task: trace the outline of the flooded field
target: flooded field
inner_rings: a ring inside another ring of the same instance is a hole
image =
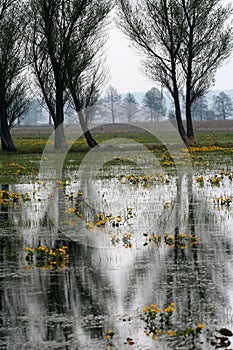
[[[13,184],[1,183],[0,195],[0,350],[65,349],[139,349],[201,349],[206,350],[218,347],[231,349],[231,331],[233,327],[233,238],[232,234],[233,216],[233,166],[221,156],[212,166],[199,165],[197,170],[177,172],[171,167],[151,171],[148,164],[140,169],[131,162],[125,162],[122,158],[115,165],[108,164],[97,171],[92,167],[75,169],[70,163],[64,178],[28,180]]]

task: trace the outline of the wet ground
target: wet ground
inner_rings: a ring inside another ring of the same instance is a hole
[[[213,349],[220,346],[230,349],[231,336],[221,340],[222,335],[216,331],[222,328],[232,331],[233,283],[232,271],[233,265],[233,238],[232,234],[233,216],[233,176],[231,165],[217,162],[210,168],[201,168],[197,171],[177,173],[171,170],[152,172],[149,166],[140,169],[130,164],[107,166],[96,173],[91,167],[67,172],[65,180],[45,179],[17,184],[1,184],[0,197],[0,350],[53,349],[141,349]]]

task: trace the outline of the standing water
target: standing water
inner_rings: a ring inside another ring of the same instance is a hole
[[[55,349],[139,349],[213,349],[217,346],[229,348],[233,317],[232,309],[233,303],[233,243],[232,230],[233,216],[232,197],[233,193],[232,172],[224,170],[220,173],[218,168],[192,175],[184,173],[180,176],[171,172],[160,174],[141,173],[131,165],[109,165],[97,174],[86,173],[84,178],[74,170],[69,170],[69,181],[39,181],[27,184],[1,185],[0,198],[0,349],[12,350]]]

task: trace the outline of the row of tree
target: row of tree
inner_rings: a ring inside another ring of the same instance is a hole
[[[102,70],[102,50],[105,40],[103,29],[108,14],[112,6],[111,1],[99,0],[15,0],[0,0],[0,135],[3,150],[16,151],[10,132],[10,123],[20,111],[24,111],[27,107],[29,94],[33,94],[39,97],[46,106],[52,119],[55,130],[55,149],[66,149],[66,143],[63,126],[65,105],[69,103],[73,105],[79,115],[79,119],[90,146],[97,145],[87,129],[82,109],[93,103],[105,79],[105,75]]]
[[[175,107],[167,106],[167,101],[162,91],[154,87],[147,91],[142,101],[141,107],[137,102],[135,96],[131,93],[127,93],[125,97],[122,100],[121,96],[114,87],[110,86],[107,91],[105,97],[97,101],[98,108],[93,115],[93,119],[99,116],[104,117],[104,112],[100,113],[101,109],[101,103],[105,102],[110,104],[109,106],[105,106],[105,113],[113,123],[118,119],[128,120],[128,124],[134,120],[143,120],[158,121],[167,117],[167,113],[168,111],[168,116],[171,121],[176,121]],[[223,119],[225,120],[233,116],[233,100],[226,92],[221,92],[217,95],[213,95],[212,98],[206,94],[199,97],[193,102],[191,110],[193,120],[200,120]],[[185,98],[182,104],[181,102],[181,113],[185,115]]]
[[[163,92],[155,87],[152,88],[145,93],[141,105],[137,102],[135,96],[131,93],[127,93],[123,99],[119,92],[111,85],[107,90],[105,96],[98,99],[94,108],[89,115],[88,121],[99,120],[111,122],[113,123],[126,121],[129,123],[136,120],[141,120],[158,121],[167,118],[172,121],[176,120],[175,110],[172,101],[168,101]],[[223,119],[225,120],[233,116],[233,102],[231,97],[225,92],[221,92],[217,95],[209,96],[206,94],[196,99],[192,105],[191,111],[193,120],[198,120]],[[181,102],[181,109],[182,117],[185,116],[185,98],[182,104]]]
[[[221,119],[225,120],[231,118],[233,115],[233,100],[229,95],[224,92],[221,92],[217,95],[213,95],[212,98],[206,94],[202,96],[195,100],[192,106],[191,113],[192,111],[192,119],[201,121],[206,120]],[[171,109],[168,114],[168,119],[174,122],[176,118],[174,109]]]
[[[3,150],[14,151],[15,147],[10,132],[11,122],[27,108],[29,96],[33,94],[43,101],[50,114],[55,130],[55,149],[66,149],[66,143],[63,126],[65,109],[68,103],[75,109],[88,143],[92,148],[96,144],[87,127],[87,115],[83,111],[96,103],[105,80],[106,75],[103,68],[102,61],[106,30],[105,29],[107,18],[115,3],[118,9],[118,24],[145,58],[144,67],[145,74],[168,91],[172,97],[175,110],[175,115],[180,135],[187,144],[195,141],[192,122],[192,111],[195,103],[209,88],[213,83],[216,70],[231,53],[233,46],[232,25],[227,23],[232,13],[231,7],[223,5],[221,0],[119,0],[115,1],[107,0],[0,0],[0,135]],[[184,98],[187,130],[182,123],[182,106]],[[113,122],[115,119],[114,110],[112,110]]]
[[[202,96],[196,100],[193,104],[192,109],[192,115],[194,120],[200,120],[221,119],[225,120],[232,117],[233,115],[233,103],[232,99],[229,95],[224,92],[221,92],[217,95],[212,96],[212,104],[207,102],[209,102],[206,95]]]
[[[145,58],[143,66],[146,74],[154,81],[159,83],[168,90],[174,102],[176,119],[180,135],[186,144],[195,143],[192,119],[192,104],[213,85],[215,73],[218,68],[229,56],[233,47],[232,25],[229,20],[232,13],[230,5],[225,6],[221,0],[141,0],[119,0],[120,26]],[[186,130],[182,119],[181,108],[183,96],[185,100]]]
[[[112,86],[109,86],[104,97],[102,97],[97,101],[95,113],[93,115],[93,119],[98,118],[104,119],[105,116],[110,117],[111,122],[114,123],[120,120],[125,120],[129,123],[136,119],[139,120],[148,119],[152,121],[158,120],[165,116],[166,112],[166,101],[162,93],[157,88],[153,88],[147,91],[143,99],[142,104],[143,110],[137,101],[135,97],[131,92],[127,93],[123,99],[116,89]]]
[[[104,95],[96,100],[95,104],[83,110],[82,112],[88,127],[91,122],[123,123],[127,122],[130,123],[136,121],[159,121],[169,118],[170,121],[175,122],[176,118],[174,108],[168,96],[165,97],[164,93],[157,88],[153,87],[145,93],[141,103],[138,102],[134,94],[129,92],[122,97],[115,87],[109,86]],[[233,117],[233,100],[226,92],[221,92],[217,95],[212,96],[207,94],[198,98],[192,105],[192,119],[201,121],[206,120],[221,119],[225,120]],[[13,122],[13,125],[24,123],[31,125],[46,123],[52,124],[51,116],[41,106],[37,100],[30,100],[28,110]],[[69,105],[65,113],[65,117],[68,123],[76,123],[77,119],[75,115],[75,110]],[[185,105],[183,103],[182,110],[184,116]]]

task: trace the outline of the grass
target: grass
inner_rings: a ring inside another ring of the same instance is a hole
[[[227,132],[196,132],[195,136],[198,144],[201,145],[208,145],[208,146],[212,145],[216,145],[223,146],[227,148],[233,148],[233,132],[229,132],[225,131]]]
[[[13,154],[0,151],[0,183],[12,183],[22,181],[27,182],[38,176],[41,157],[50,134],[35,134],[25,135],[14,135],[14,142],[19,152]],[[189,149],[192,162],[196,166],[204,165],[209,166],[211,162],[216,162],[217,156],[220,155],[225,163],[228,156],[230,162],[233,150],[233,132],[196,132],[197,147]],[[153,135],[147,132],[131,133],[97,133],[94,136],[98,143],[110,140],[114,145],[114,140],[121,138],[132,140],[143,144],[153,152],[157,158],[161,158],[161,162],[166,166],[172,165],[173,163],[168,152],[160,141]],[[72,145],[66,157],[65,169],[75,169],[81,162],[86,153],[90,150],[84,137],[81,137]],[[171,134],[165,132],[162,137],[172,143]],[[112,165],[120,163],[114,160],[110,162]],[[132,150],[135,154],[137,157],[137,150]],[[127,162],[127,158],[122,160]],[[222,156],[224,154],[224,160]]]
[[[162,147],[162,143],[159,139],[161,135],[166,143],[173,143],[174,141],[171,134],[165,132],[162,134],[157,137],[150,133],[146,132],[118,133],[114,132],[112,133],[100,133],[94,134],[94,137],[98,143],[106,141],[115,142],[113,141],[119,138],[123,138],[145,144],[149,148],[158,148]],[[25,135],[14,135],[14,141],[19,154],[42,154],[49,137],[49,134],[41,134],[37,135],[35,134]],[[227,148],[233,148],[233,132],[229,132],[196,132],[195,135],[198,146],[207,146],[216,145],[223,146]],[[84,135],[75,141],[70,150],[70,152],[87,152],[89,149],[85,141]]]

